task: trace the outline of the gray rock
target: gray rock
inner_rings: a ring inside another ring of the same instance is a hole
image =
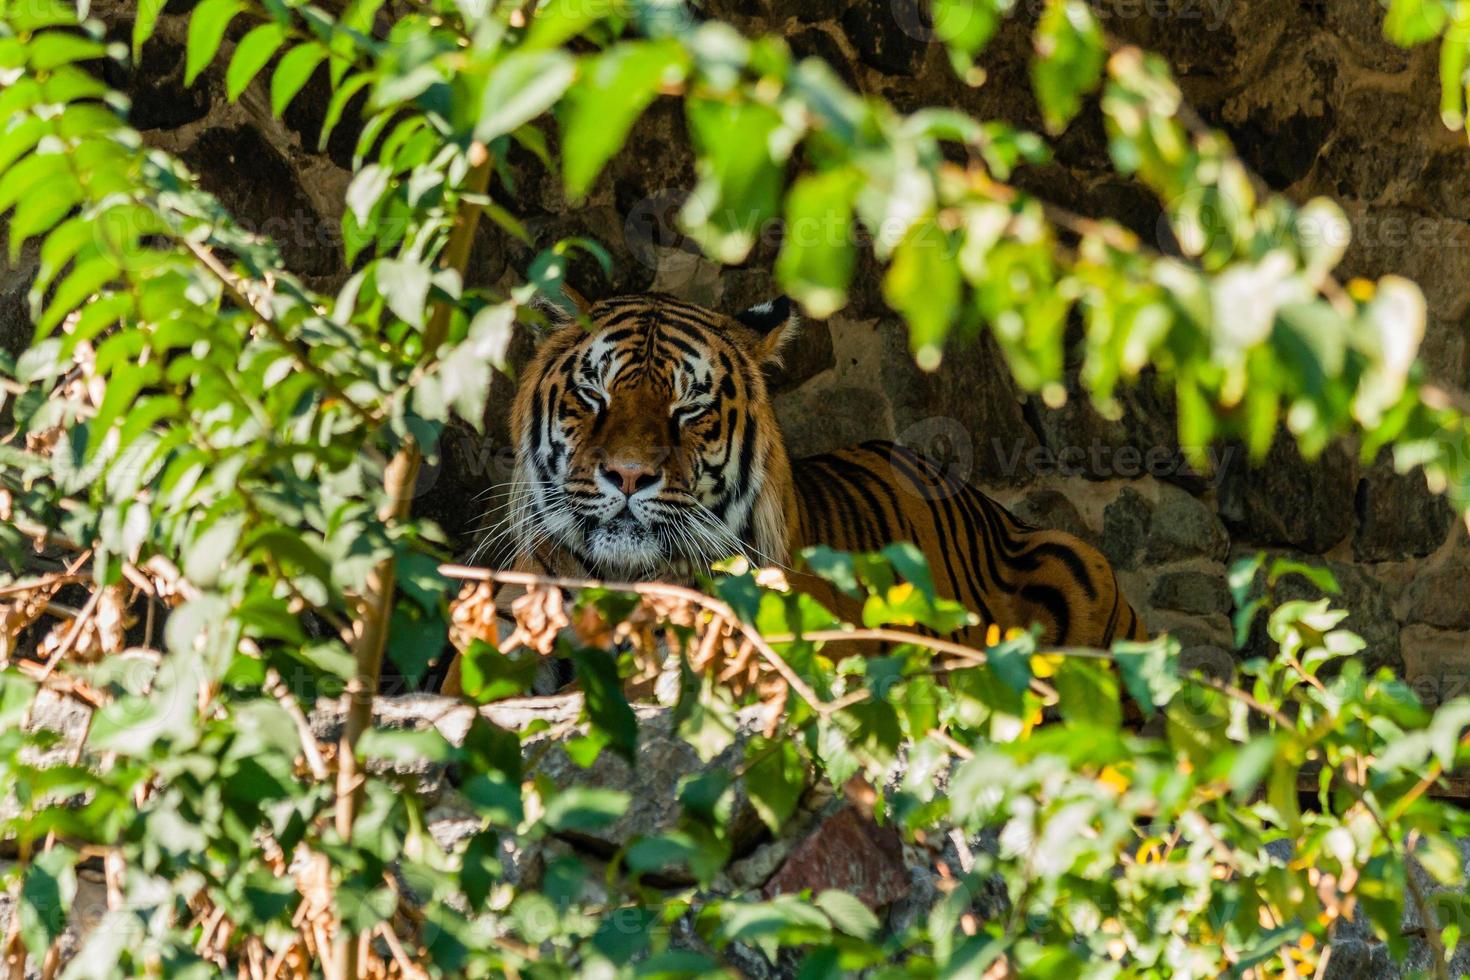
[[[1353,543],[1354,557],[1361,561],[1399,560],[1431,554],[1443,544],[1455,521],[1455,511],[1444,497],[1430,492],[1422,473],[1397,474],[1387,458],[1381,458],[1365,474],[1356,491],[1356,512],[1359,524]]]
[[[1470,548],[1463,545],[1452,550],[1437,567],[1419,572],[1406,589],[1404,601],[1407,621],[1447,629],[1470,629]]]
[[[26,764],[42,768],[68,764],[77,747],[86,736],[91,712],[77,701],[45,688],[38,690],[33,701],[26,731],[31,733],[50,732],[59,736],[46,747],[30,746],[21,749],[19,756]],[[12,787],[7,787],[0,797],[0,821],[13,821],[22,814],[22,806]],[[14,838],[0,838],[0,857],[11,858],[18,854]],[[71,805],[80,805],[84,798],[77,796],[69,798]]]
[[[1237,542],[1297,549],[1320,555],[1347,536],[1352,529],[1356,483],[1354,460],[1342,446],[1330,446],[1315,462],[1304,461],[1290,438],[1283,435],[1274,443],[1266,458],[1259,465],[1228,468],[1219,489],[1221,515]]]
[[[1022,485],[1035,479],[1032,452],[1040,445],[1035,432],[1025,420],[1020,392],[988,334],[972,344],[950,343],[940,370],[930,373],[922,371],[912,362],[903,325],[892,321],[881,322],[880,384],[889,404],[898,440],[911,444],[942,440],[952,446],[966,481]]]
[[[767,370],[768,384],[772,391],[791,389],[834,365],[834,355],[831,335],[825,322],[806,320],[798,327],[795,334],[782,350],[781,364]],[[732,306],[736,312],[754,304],[741,302]]]
[[[1183,458],[1178,441],[1171,393],[1150,377],[1137,384],[1119,389],[1114,395],[1120,411],[1117,418],[1107,418],[1097,411],[1080,380],[1080,362],[1070,366],[1066,375],[1067,401],[1059,408],[1048,407],[1039,396],[1028,396],[1025,415],[1056,463],[1056,472],[1065,477],[1101,480],[1129,480],[1152,476],[1161,480],[1176,480],[1195,487],[1202,483],[1201,475],[1192,470]]]
[[[1041,528],[1064,531],[1089,541],[1095,537],[1076,507],[1063,492],[1053,489],[1040,489],[1028,493],[1026,497],[1010,508],[1011,512],[1020,519]]]
[[[528,756],[536,760],[529,774],[547,777],[559,790],[575,786],[628,792],[631,802],[626,812],[613,824],[574,835],[577,843],[608,854],[638,837],[674,830],[680,817],[679,785],[685,778],[701,773],[733,770],[743,758],[744,744],[764,725],[764,711],[758,706],[741,710],[734,742],[708,763],[702,761],[693,747],[681,739],[675,730],[673,709],[648,705],[634,705],[640,722],[635,765],[630,766],[624,759],[606,750],[589,769],[580,768],[559,745],[587,731],[579,726],[534,736],[523,745]],[[736,783],[728,831],[739,852],[755,840],[764,827],[740,784]]]
[[[1232,606],[1232,599],[1223,575],[1194,570],[1185,570],[1165,574],[1156,581],[1151,593],[1150,602],[1155,606],[1186,613],[1201,615],[1228,613]]]
[[[885,406],[880,394],[854,385],[830,388],[802,387],[782,393],[775,402],[777,417],[791,458],[796,459],[825,452],[869,439],[890,436],[884,424]]]
[[[1116,568],[1129,572],[1137,567],[1137,557],[1150,529],[1152,520],[1152,505],[1135,489],[1125,486],[1114,500],[1104,510],[1102,535],[1098,547]]]
[[[1228,551],[1229,540],[1224,526],[1211,508],[1184,489],[1168,483],[1160,483],[1159,494],[1148,529],[1145,561],[1151,565],[1192,557],[1203,557],[1222,561]]]
[[[1357,939],[1334,939],[1331,945],[1330,959],[1322,976],[1324,980],[1397,980],[1402,974],[1398,966],[1394,964],[1385,944]]]
[[[893,0],[884,4],[856,3],[840,16],[841,27],[863,63],[886,74],[908,75],[915,71],[928,49],[925,41],[902,29],[905,23],[920,28],[923,22],[922,0]]]

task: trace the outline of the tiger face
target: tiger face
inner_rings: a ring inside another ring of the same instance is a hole
[[[662,296],[638,295],[601,301],[585,311],[590,330],[575,321],[562,326],[542,344],[522,378],[512,416],[517,471],[510,493],[510,529],[520,564],[553,574],[686,581],[716,560],[742,554],[758,562],[784,562],[795,503],[789,468],[762,376],[762,367],[774,360],[794,324],[785,298],[731,317]]]

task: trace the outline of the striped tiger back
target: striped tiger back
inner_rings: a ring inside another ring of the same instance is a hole
[[[957,639],[981,645],[986,625],[1042,627],[1044,643],[1074,646],[1108,646],[1116,639],[1146,639],[1142,622],[1124,597],[1109,563],[1096,549],[1070,534],[1028,526],[991,498],[901,444],[875,441],[795,461],[792,468],[800,515],[792,549],[819,543],[845,551],[876,551],[892,541],[913,541],[927,557],[938,595],[955,600],[977,614],[982,622]]]

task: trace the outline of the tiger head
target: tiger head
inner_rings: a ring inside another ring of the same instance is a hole
[[[661,295],[635,295],[603,300],[585,309],[581,319],[563,323],[543,341],[523,375],[511,415],[517,462],[509,494],[508,529],[518,563],[561,575],[686,581],[718,559],[741,554],[760,564],[786,562],[787,531],[796,518],[790,468],[763,377],[763,366],[774,362],[797,324],[785,297],[731,317]]]

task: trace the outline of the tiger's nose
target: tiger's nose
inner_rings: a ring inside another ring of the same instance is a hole
[[[644,463],[611,462],[602,464],[602,474],[615,486],[620,487],[625,494],[629,496],[653,484],[657,479],[657,475],[653,467]]]

